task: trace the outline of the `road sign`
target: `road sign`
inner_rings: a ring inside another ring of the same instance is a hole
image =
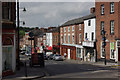
[[[30,37],[33,37],[34,34],[31,32],[29,34]]]

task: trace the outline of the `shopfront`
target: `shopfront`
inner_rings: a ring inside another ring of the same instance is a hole
[[[84,50],[84,61],[93,62],[97,61],[96,60],[96,55],[95,42],[89,42],[91,41],[85,42],[87,41],[83,42]]]
[[[6,76],[14,73],[15,72],[16,62],[16,54],[15,41],[15,35],[13,34],[3,34],[2,43],[2,76]]]

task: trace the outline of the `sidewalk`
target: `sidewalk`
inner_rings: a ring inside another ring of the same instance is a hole
[[[77,60],[65,60],[65,61],[73,63],[82,64],[88,64],[100,66],[105,67],[111,67],[116,68],[120,67],[120,63],[113,63],[107,62],[106,66],[104,63],[105,62],[99,62],[101,61],[97,62],[88,62]]]
[[[27,77],[25,77],[25,67],[21,67],[20,71],[15,71],[17,72],[13,75],[7,76],[2,78],[4,79],[1,80],[19,80],[32,79],[40,78],[46,76],[46,74],[44,70],[44,68],[41,68],[37,66],[38,67],[34,67],[30,68],[32,67],[27,67]]]

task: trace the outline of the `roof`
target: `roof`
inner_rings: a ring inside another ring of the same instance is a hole
[[[93,18],[97,17],[95,15],[95,13],[91,14],[89,14],[89,15],[78,18],[70,20],[61,25],[60,27],[63,27],[71,25],[83,23],[84,21],[84,20]]]
[[[52,32],[59,32],[60,28],[59,30],[60,27],[54,27],[56,28],[52,28],[47,31],[47,33]]]
[[[34,30],[30,31],[32,32],[34,36],[41,36],[45,33],[44,32],[38,29],[39,30]]]

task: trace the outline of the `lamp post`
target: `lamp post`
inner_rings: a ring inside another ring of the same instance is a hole
[[[104,59],[104,63],[106,66],[106,55],[105,51],[106,41],[105,43],[106,39],[105,34],[106,32],[103,28],[102,33],[102,41],[103,39],[102,46],[102,53],[103,53],[105,58]]]
[[[20,70],[20,62],[19,49],[19,28],[20,24],[19,15],[19,8],[20,10],[19,5],[19,0],[17,0],[17,46],[18,48],[17,53],[18,53],[17,57],[17,61],[18,65],[17,63],[17,69]],[[24,13],[26,10],[24,7],[23,9]]]

